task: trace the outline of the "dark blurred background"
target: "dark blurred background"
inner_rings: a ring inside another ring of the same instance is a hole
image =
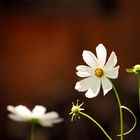
[[[114,81],[119,93],[123,105],[125,105],[131,109],[136,115],[138,119],[140,115],[138,108],[137,76],[126,73],[125,68],[131,67],[139,62],[140,58],[139,52],[140,50],[140,1],[138,0],[64,0],[0,0],[0,78],[1,88],[0,99],[0,140],[29,140],[29,132],[30,126],[25,123],[17,123],[7,118],[8,112],[5,107],[10,104],[15,105],[21,104],[25,105],[31,109],[38,103],[47,107],[47,111],[55,110],[64,118],[64,122],[56,125],[52,128],[45,128],[38,126],[36,129],[36,140],[101,140],[105,140],[107,139],[97,126],[91,123],[88,119],[81,116],[81,119],[71,123],[69,114],[71,107],[71,102],[80,99],[81,102],[85,102],[84,107],[86,113],[90,115],[100,123],[107,131],[111,136],[113,140],[119,140],[120,138],[116,136],[119,132],[119,111],[114,92],[110,91],[104,98],[102,92],[96,98],[90,99],[85,98],[84,93],[78,93],[74,88],[75,84],[79,79],[74,72],[76,72],[75,67],[80,64],[84,64],[82,57],[82,51],[85,49],[92,50],[95,54],[95,48],[99,43],[103,43],[106,47],[108,51],[108,55],[113,51],[115,51],[118,57],[118,65],[120,65],[120,69],[119,78]],[[124,138],[128,140],[139,140],[140,134],[139,135],[140,128],[139,119],[138,120],[138,124],[135,130]],[[133,126],[133,118],[128,112],[124,111],[125,129],[127,131]]]

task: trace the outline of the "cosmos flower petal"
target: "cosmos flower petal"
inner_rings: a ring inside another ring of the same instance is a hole
[[[14,114],[16,113],[15,107],[11,105],[8,105],[7,108],[7,110]]]
[[[116,65],[117,61],[117,57],[115,53],[116,52],[112,52],[109,58],[108,59],[107,64],[106,62],[105,68],[108,69],[112,68]]]
[[[88,98],[92,98],[96,97],[99,93],[101,85],[100,80],[99,78],[98,80],[94,81],[93,85],[95,86],[90,87],[86,93],[85,94],[86,97]]]
[[[81,71],[86,72],[87,71],[91,71],[91,68],[87,66],[83,65],[78,65],[76,68],[77,71]]]
[[[46,119],[44,120],[49,119],[47,120],[55,119],[59,117],[59,114],[57,112],[53,111],[46,113],[43,117],[42,119]]]
[[[92,83],[92,81],[93,81],[95,80],[91,77],[87,77],[89,78],[86,78],[76,83],[75,88],[76,90],[81,91],[85,91],[89,89]]]
[[[10,105],[7,107],[8,110],[16,115],[21,117],[26,118],[31,116],[31,111],[26,107],[22,105],[17,105],[19,106],[14,107]]]
[[[62,122],[64,120],[61,118],[59,118],[59,116],[57,112],[49,112],[51,113],[47,113],[46,116],[46,118],[45,116],[43,120],[42,118],[39,122],[42,126],[46,126],[51,127],[53,126],[53,124]],[[47,116],[48,114],[51,116]]]
[[[62,118],[58,118],[56,119],[52,120],[54,119],[50,120],[42,121],[38,122],[43,126],[48,127],[52,127],[53,125],[53,124],[62,122],[64,120]]]
[[[116,79],[118,76],[119,71],[118,73],[119,69],[119,66],[116,67],[112,68],[106,71],[105,75],[109,78],[112,79]]]
[[[82,77],[88,77],[92,75],[86,72],[76,72],[77,76]]]
[[[36,105],[32,111],[32,113],[34,117],[38,117],[44,115],[46,111],[46,108],[45,107],[40,105]]]
[[[91,68],[87,66],[80,65],[76,67],[76,70],[79,71],[75,73],[80,77],[88,77],[92,75],[92,69]]]
[[[8,117],[14,121],[22,122],[25,121],[25,122],[28,121],[28,120],[24,118],[24,119],[20,117],[13,114],[9,114]]]
[[[19,114],[17,115],[27,118],[25,117],[30,117],[31,115],[31,111],[26,107],[22,105],[20,105],[15,108],[16,112],[16,114]]]
[[[53,123],[48,121],[47,122],[41,121],[40,120],[39,124],[45,127],[53,127]]]
[[[98,61],[100,67],[103,67],[106,61],[107,53],[106,49],[103,44],[99,44],[96,48],[96,52]]]
[[[82,55],[83,57],[83,59],[86,63],[87,64],[91,67],[97,67],[98,66],[98,62],[96,57],[91,51],[85,50],[84,50]]]
[[[51,122],[54,123],[59,123],[63,121],[63,119],[62,118],[59,118],[55,119]]]
[[[103,77],[101,81],[102,81],[103,92],[104,96],[112,89],[112,84],[109,80],[108,78],[104,77]]]

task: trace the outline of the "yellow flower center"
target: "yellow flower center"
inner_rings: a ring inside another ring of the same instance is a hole
[[[98,77],[102,77],[104,73],[103,69],[100,68],[96,68],[95,71],[95,75]]]

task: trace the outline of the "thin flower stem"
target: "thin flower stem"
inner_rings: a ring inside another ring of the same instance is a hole
[[[129,108],[125,106],[121,106],[121,108],[127,110],[134,118],[134,124],[132,128],[128,131],[122,134],[125,135],[126,135],[132,132],[136,126],[137,122],[137,119],[135,115]],[[120,134],[116,135],[119,136],[120,136]]]
[[[107,137],[109,140],[113,140],[112,139],[103,128],[98,122],[88,115],[82,112],[80,112],[80,114],[86,117],[95,123],[102,131]]]
[[[122,109],[121,105],[122,107],[121,102],[119,96],[115,87],[112,82],[112,86],[116,96],[119,107],[120,117],[120,136],[121,140],[123,140],[123,128],[124,130],[123,125],[123,114]]]
[[[140,108],[140,73],[138,73],[138,92],[139,96],[138,94],[139,98],[139,110]]]
[[[31,122],[31,134],[30,134],[31,136],[31,140],[34,140],[34,136],[35,124],[34,122]]]

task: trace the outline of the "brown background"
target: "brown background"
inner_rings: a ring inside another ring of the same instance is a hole
[[[29,128],[28,124],[13,122],[7,118],[8,111],[5,109],[8,104],[16,105],[21,104],[28,106],[31,110],[35,104],[41,104],[47,107],[48,111],[56,110],[65,120],[63,123],[57,125],[53,128],[43,128],[39,126],[36,130],[36,139],[43,140],[73,140],[82,139],[80,140],[107,139],[94,124],[93,126],[86,118],[81,117],[81,120],[71,123],[69,114],[71,107],[71,102],[79,98],[81,102],[85,102],[84,107],[87,113],[93,116],[107,129],[113,140],[117,140],[116,134],[119,133],[119,115],[116,100],[113,92],[108,93],[107,96],[103,97],[101,92],[97,98],[91,99],[85,98],[84,93],[78,93],[74,88],[76,81],[80,79],[75,74],[75,67],[79,64],[84,64],[81,54],[84,49],[92,50],[95,54],[95,48],[99,43],[103,43],[106,47],[108,51],[108,55],[113,51],[115,51],[118,57],[118,65],[120,65],[120,71],[119,78],[114,81],[119,92],[123,104],[129,106],[139,117],[138,106],[137,81],[136,77],[125,72],[125,68],[131,67],[139,62],[140,58],[139,51],[140,53],[140,31],[139,27],[140,23],[140,4],[139,0],[130,1],[132,0],[105,0],[93,1],[89,0],[75,1],[70,0],[64,1],[63,0],[57,1],[33,1],[29,0],[16,1],[1,1],[0,20],[0,39],[1,65],[0,70],[1,74],[0,113],[1,140],[23,140],[28,139]],[[132,134],[126,135],[127,140],[139,139],[140,134],[138,134],[140,128],[138,123],[137,127]],[[126,119],[125,126],[127,130],[133,125],[133,118],[126,112],[125,119]]]

